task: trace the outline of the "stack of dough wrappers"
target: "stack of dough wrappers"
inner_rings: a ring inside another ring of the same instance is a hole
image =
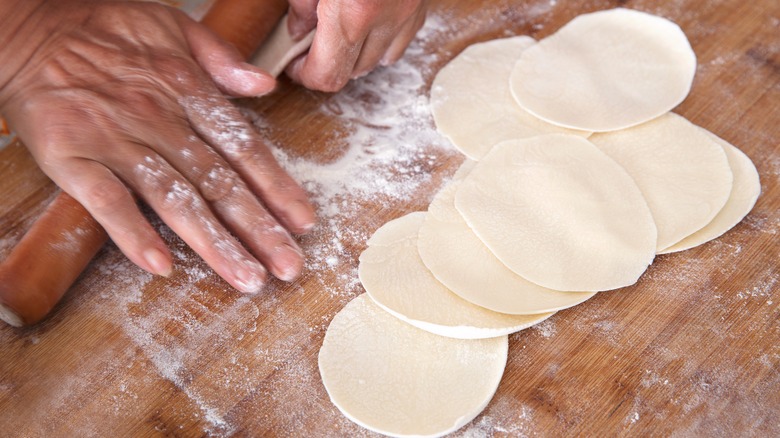
[[[376,432],[396,436],[440,436],[466,425],[484,409],[497,389],[507,361],[508,335],[543,321],[557,311],[583,303],[597,293],[617,290],[635,284],[657,254],[684,250],[714,239],[735,225],[753,208],[761,189],[753,162],[734,146],[671,111],[689,94],[696,67],[695,55],[681,28],[666,19],[625,8],[579,16],[539,43],[525,35],[470,45],[438,73],[431,88],[431,105],[437,128],[468,158],[452,179],[434,198],[426,212],[415,212],[385,224],[372,236],[360,258],[359,275],[367,293],[356,298],[337,314],[329,327],[319,357],[320,374],[333,403],[351,420]]]

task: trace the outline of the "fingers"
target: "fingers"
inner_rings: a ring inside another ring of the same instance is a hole
[[[194,129],[198,135],[212,145],[241,176],[245,180],[252,191],[258,194],[267,208],[284,227],[297,234],[305,234],[313,228],[316,220],[313,207],[309,201],[305,192],[279,165],[252,127],[241,115],[238,109],[223,99],[215,97],[189,97],[181,103]]]
[[[289,0],[290,9],[288,15],[288,28],[293,39],[298,40],[315,28],[317,24],[317,8],[318,0]]]
[[[164,242],[140,212],[131,194],[125,186],[113,173],[103,166],[92,161],[75,159],[69,166],[72,172],[65,178],[59,178],[56,173],[52,175],[57,180],[60,187],[85,206],[90,213],[104,228],[114,242],[131,261],[143,269],[155,275],[168,276],[172,273],[172,258]]]
[[[245,293],[256,293],[261,290],[267,279],[267,272],[263,265],[254,258],[222,224],[201,196],[197,189],[177,172],[167,161],[156,155],[147,155],[142,158],[138,157],[138,164],[131,169],[121,169],[121,176],[157,213],[163,221],[211,266],[214,271],[234,287]]]
[[[309,88],[322,91],[335,92],[344,87],[349,80],[365,75],[379,65],[387,65],[398,60],[425,21],[426,1],[385,2],[364,2],[357,5],[345,2],[320,0],[317,12],[317,30],[311,47],[308,53],[291,63],[286,72],[294,80]],[[303,27],[304,18],[299,18],[295,25]],[[290,11],[303,15],[292,5]],[[301,10],[306,11],[310,10],[300,6]]]
[[[204,143],[192,132],[182,132],[168,138],[174,142],[163,149],[175,152],[166,158],[178,171],[186,181],[190,181],[199,194],[223,224],[250,249],[251,253],[278,278],[284,281],[291,281],[299,276],[303,268],[303,257],[300,249],[290,234],[260,202],[248,187],[241,177],[223,158]],[[182,142],[180,138],[189,139]]]
[[[244,61],[236,48],[221,39],[206,27],[180,14],[176,15],[193,56],[198,63],[209,75],[222,92],[232,96],[241,97],[252,97],[261,96],[273,91],[276,85],[275,79],[265,71]]]

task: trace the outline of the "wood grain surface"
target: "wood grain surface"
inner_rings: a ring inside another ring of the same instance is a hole
[[[720,239],[686,252],[659,257],[636,286],[600,295],[537,326],[510,337],[509,359],[504,379],[486,411],[454,436],[780,436],[780,128],[780,3],[775,0],[574,1],[434,0],[428,23],[402,61],[358,81],[336,96],[310,92],[285,82],[273,96],[239,102],[294,176],[302,180],[319,207],[320,225],[313,234],[300,240],[308,256],[306,275],[292,285],[274,281],[261,296],[246,297],[231,289],[150,214],[176,255],[176,272],[171,279],[154,278],[130,264],[111,243],[102,251],[48,319],[32,329],[0,328],[0,435],[26,437],[93,436],[372,436],[343,417],[328,399],[317,370],[317,353],[329,321],[351,298],[363,292],[356,277],[357,259],[371,233],[387,220],[427,207],[433,194],[464,159],[435,132],[427,106],[428,91],[435,72],[470,43],[511,35],[547,36],[578,14],[622,5],[674,19],[688,35],[700,63],[691,96],[675,111],[743,149],[757,165],[763,192],[752,214]],[[0,150],[0,257],[5,255],[56,191],[18,142]]]

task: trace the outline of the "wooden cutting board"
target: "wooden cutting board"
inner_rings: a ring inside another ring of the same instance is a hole
[[[621,5],[662,15],[682,25],[698,56],[699,68],[691,95],[676,111],[743,149],[757,165],[764,190],[754,210],[740,225],[716,241],[683,253],[659,257],[636,286],[600,295],[537,326],[510,337],[510,353],[505,376],[488,409],[455,436],[669,435],[698,436],[780,436],[780,147],[780,3],[775,0],[664,1],[433,0],[429,22],[400,64],[374,73],[333,96],[309,91],[285,83],[274,96],[240,102],[290,170],[310,191],[320,210],[320,228],[300,241],[309,255],[305,276],[294,284],[272,283],[261,296],[245,297],[230,289],[164,227],[158,225],[176,254],[177,271],[171,279],[152,278],[132,265],[110,244],[102,251],[48,320],[29,330],[0,326],[0,434],[7,436],[335,436],[372,435],[344,418],[328,399],[317,370],[317,354],[330,319],[352,298],[363,291],[356,277],[357,259],[371,233],[386,221],[427,206],[432,196],[464,159],[435,132],[426,102],[434,73],[470,43],[511,35],[547,36],[578,14]],[[5,255],[56,190],[17,142],[0,150],[0,257]]]

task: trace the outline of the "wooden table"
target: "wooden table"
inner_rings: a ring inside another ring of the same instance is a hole
[[[505,377],[488,409],[456,436],[540,436],[585,435],[780,436],[780,236],[780,3],[775,0],[583,1],[434,0],[428,24],[401,64],[375,73],[335,96],[314,93],[286,84],[272,97],[242,103],[293,174],[307,184],[320,208],[320,228],[301,241],[309,256],[305,277],[293,284],[274,283],[261,295],[247,298],[230,289],[168,230],[158,225],[176,253],[177,271],[171,279],[152,278],[130,264],[112,244],[102,251],[48,320],[30,330],[0,326],[0,434],[6,436],[334,436],[371,435],[344,418],[328,399],[317,370],[316,357],[329,321],[352,297],[363,292],[356,276],[357,258],[371,232],[389,219],[423,208],[464,158],[435,133],[426,103],[434,72],[470,43],[517,34],[545,37],[578,14],[622,5],[666,16],[682,26],[698,55],[699,67],[692,93],[676,111],[740,147],[754,160],[761,176],[763,193],[754,210],[741,224],[720,239],[690,251],[659,257],[635,287],[603,294],[575,308],[562,311],[543,324],[510,337],[510,354]],[[0,256],[6,254],[56,190],[17,142],[0,151]]]

